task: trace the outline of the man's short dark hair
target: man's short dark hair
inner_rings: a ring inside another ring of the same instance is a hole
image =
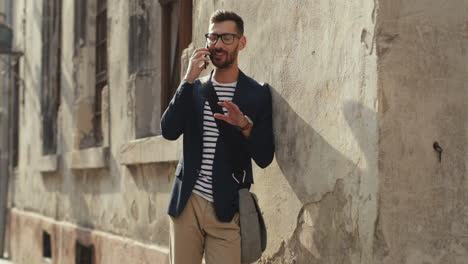
[[[238,33],[242,36],[244,32],[244,24],[243,20],[240,16],[235,13],[231,11],[221,10],[216,10],[212,15],[210,19],[211,24],[212,23],[217,23],[225,21],[234,21],[236,24],[237,29]]]

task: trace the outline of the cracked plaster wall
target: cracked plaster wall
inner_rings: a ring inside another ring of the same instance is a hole
[[[277,153],[274,163],[265,170],[255,169],[255,187],[267,222],[269,234],[268,248],[260,263],[425,263],[457,263],[466,256],[464,191],[466,159],[464,124],[465,94],[460,92],[466,83],[467,39],[466,1],[439,2],[432,0],[428,6],[425,1],[332,1],[318,0],[237,2],[220,0],[194,0],[194,27],[192,48],[204,46],[203,34],[208,29],[208,18],[215,9],[224,8],[236,11],[244,17],[248,48],[240,53],[240,66],[245,73],[272,86]],[[41,174],[35,169],[40,155],[40,45],[35,45],[40,37],[41,1],[15,1],[15,45],[25,51],[20,70],[25,81],[21,91],[20,166],[15,179],[14,204],[20,210],[31,211],[63,221],[167,247],[167,220],[165,211],[175,164],[152,164],[127,168],[116,160],[121,145],[135,138],[134,113],[128,68],[128,1],[116,0],[109,7],[109,43],[110,149],[109,170],[78,172],[70,170],[66,158],[59,156],[59,173]],[[59,114],[59,148],[62,154],[76,149],[74,105],[76,97],[73,82],[73,0],[63,0],[62,102]],[[437,163],[432,148],[433,140],[438,140],[444,149],[443,163]]]
[[[467,152],[467,125],[468,35],[468,0],[440,1],[410,1],[379,1],[377,46],[379,86],[379,168],[380,180],[379,191],[380,201],[374,248],[375,263],[405,263],[418,264],[441,263],[467,263],[468,257],[468,198],[467,194],[468,182],[466,178]],[[433,145],[436,140],[443,149],[441,163]]]

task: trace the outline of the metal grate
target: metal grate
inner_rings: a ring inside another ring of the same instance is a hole
[[[76,243],[75,252],[75,264],[93,264],[94,262],[94,249],[93,245],[87,246],[84,245],[78,242]]]
[[[98,7],[96,19],[96,83],[99,84],[107,81],[107,9],[106,0],[97,0],[98,3]]]

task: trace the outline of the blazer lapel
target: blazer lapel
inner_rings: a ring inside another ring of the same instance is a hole
[[[239,106],[239,102],[240,103],[244,100],[247,95],[248,89],[248,85],[247,78],[244,73],[240,70],[239,69],[239,74],[235,92],[233,97],[232,102]]]

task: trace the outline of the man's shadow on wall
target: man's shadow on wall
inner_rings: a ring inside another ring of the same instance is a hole
[[[354,138],[349,138],[348,144],[357,144],[358,151],[353,151],[363,156],[364,162],[359,156],[353,161],[327,142],[327,140],[299,115],[277,91],[271,89],[273,100],[274,131],[276,147],[276,160],[281,171],[296,196],[301,202],[303,206],[298,216],[295,230],[290,240],[282,244],[278,252],[265,263],[275,263],[279,261],[283,263],[351,263],[353,258],[360,255],[358,224],[354,222],[352,208],[361,208],[352,203],[360,203],[360,185],[377,176],[374,171],[370,170],[368,166],[376,166],[376,146],[372,139],[376,139],[376,113],[367,107],[357,102],[348,101],[341,107],[337,106],[337,110],[342,112]],[[359,164],[363,162],[366,164],[364,168]],[[314,120],[312,116],[307,118]],[[341,127],[337,124],[337,130]]]

